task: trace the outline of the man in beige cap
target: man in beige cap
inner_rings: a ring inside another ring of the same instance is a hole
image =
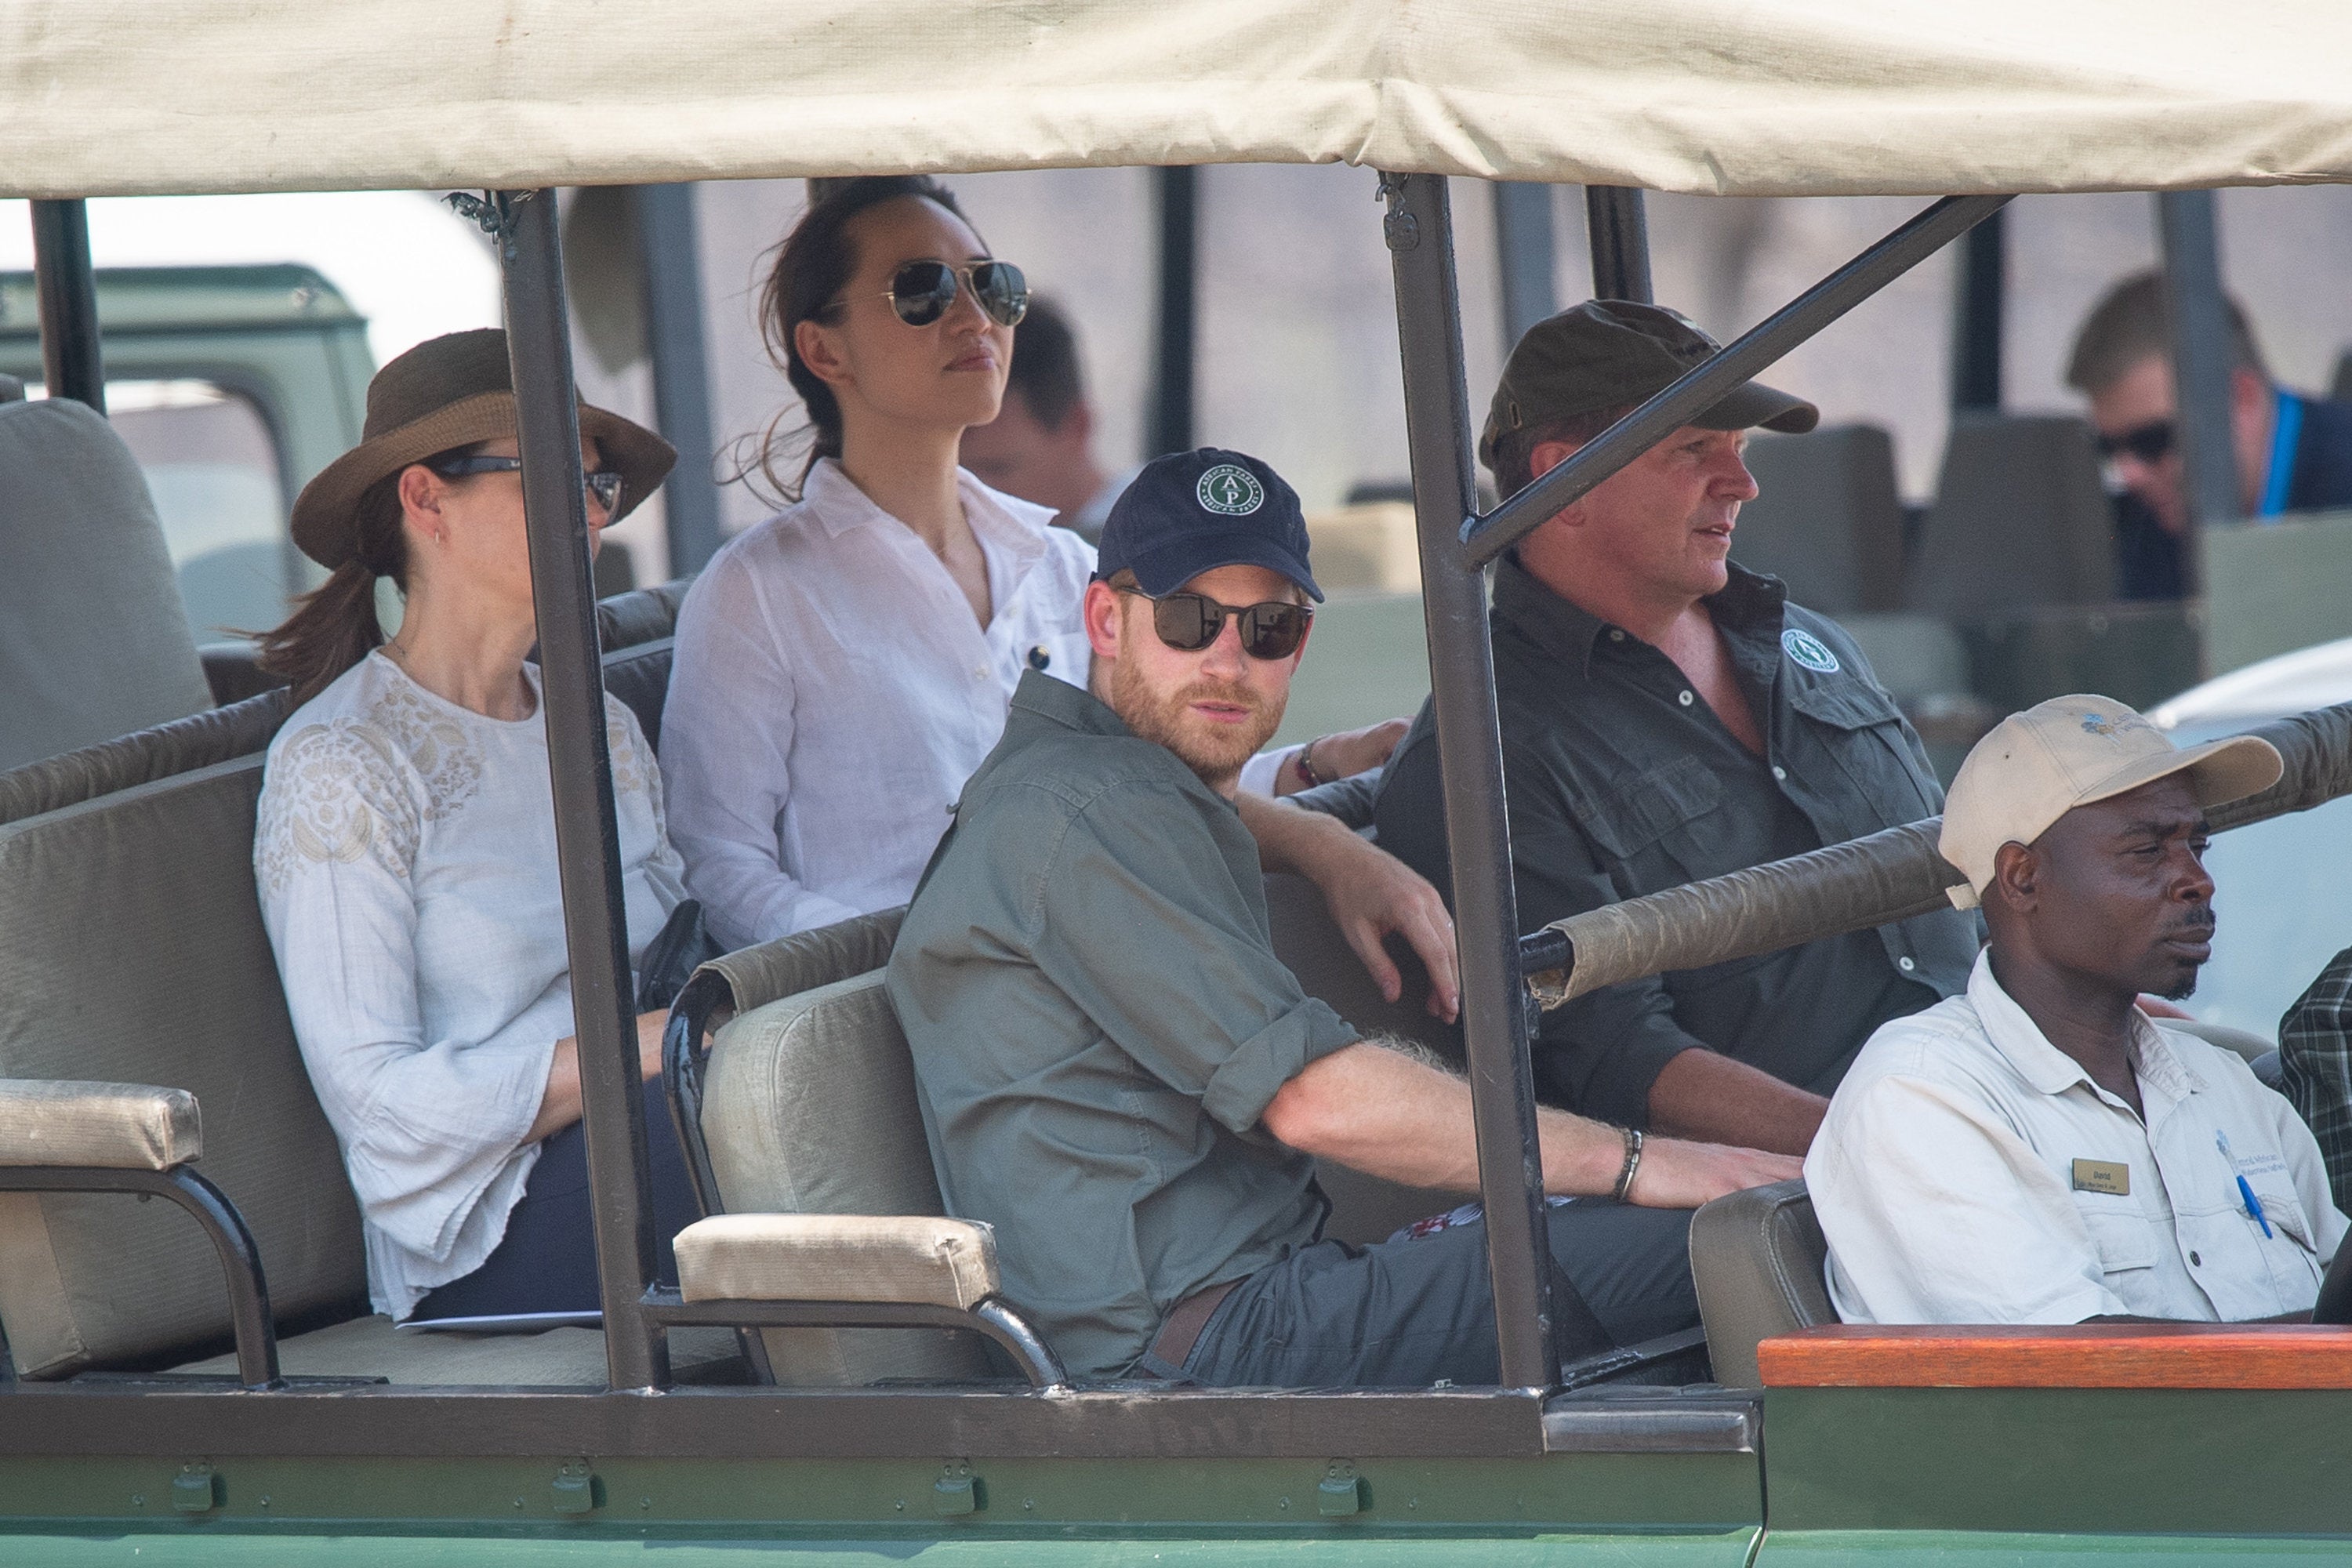
[[[1876,1031],[1840,1087],[1804,1170],[1829,1247],[1831,1297],[1848,1322],[2060,1324],[2105,1318],[2236,1321],[2306,1317],[2348,1223],[2333,1205],[2317,1144],[2285,1100],[2261,1085],[2237,1055],[2149,1019],[2135,1005],[2141,993],[2186,998],[2211,950],[2213,884],[2201,865],[2208,808],[2259,792],[2279,779],[2282,761],[2266,741],[2242,736],[2181,750],[2129,708],[2100,696],[2065,696],[2007,719],[1972,750],[1951,787],[1939,847],[1969,879],[1952,901],[1981,904],[1991,940],[1962,994]]]
[[[1739,509],[1759,491],[1740,456],[1750,427],[1809,431],[1819,416],[1802,398],[1748,382],[1540,526],[1496,566],[1492,610],[1494,658],[1521,930],[1622,900],[1791,856],[1936,815],[1943,799],[1922,747],[1845,631],[1727,558]],[[1848,1063],[1875,1026],[1960,991],[1979,942],[1974,918],[1948,910],[1729,964],[1605,988],[1545,1015],[1533,1055],[1538,1091],[1548,1101],[1628,1128],[1803,1154]],[[1620,416],[1718,351],[1713,340],[1674,311],[1642,303],[1599,300],[1538,322],[1515,347],[1496,391],[1479,452],[1507,497],[1567,458]],[[1386,770],[1376,808],[1380,844],[1443,889],[1451,886],[1432,714],[1426,707]]]

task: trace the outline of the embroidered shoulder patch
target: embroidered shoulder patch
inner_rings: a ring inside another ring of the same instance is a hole
[[[1790,659],[1802,667],[1819,673],[1836,673],[1842,667],[1834,653],[1821,640],[1804,630],[1793,626],[1784,629],[1780,639],[1784,651]]]

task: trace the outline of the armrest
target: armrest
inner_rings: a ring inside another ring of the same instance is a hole
[[[712,1215],[688,1227],[675,1238],[682,1299],[688,1303],[710,1300],[798,1300],[918,1304],[969,1311],[1002,1289],[992,1227],[984,1224],[936,1216],[866,1216],[823,1215],[752,1214]]]
[[[185,1089],[116,1083],[0,1079],[0,1166],[163,1171],[197,1160],[203,1152],[200,1119],[196,1099]]]
[[[723,955],[702,965],[696,974],[716,973],[725,978],[737,1013],[748,1012],[779,998],[885,966],[906,910],[900,906],[811,931],[802,931]]]

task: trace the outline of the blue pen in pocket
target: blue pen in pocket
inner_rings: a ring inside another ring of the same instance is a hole
[[[2230,1163],[2247,1213],[2257,1222],[2266,1238],[2273,1238],[2274,1233],[2258,1199],[2245,1177],[2238,1170],[2226,1132],[2217,1130],[2216,1138],[2218,1150]]]

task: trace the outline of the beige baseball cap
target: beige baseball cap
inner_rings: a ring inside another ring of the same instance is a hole
[[[1968,884],[1948,889],[1956,907],[1973,908],[1993,876],[1996,851],[2009,842],[2030,845],[2069,810],[2121,795],[2179,772],[2189,772],[2199,805],[2207,808],[2256,794],[2277,782],[2284,770],[2282,758],[2271,742],[2245,734],[2182,749],[2130,707],[2103,696],[2077,694],[2053,699],[2004,720],[1972,748],[1948,790],[1939,844],[1941,856],[1968,876]]]

